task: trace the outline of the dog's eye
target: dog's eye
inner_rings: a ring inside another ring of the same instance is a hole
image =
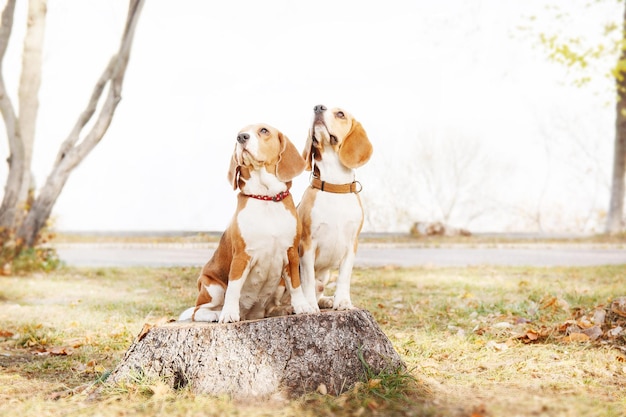
[[[259,132],[262,134],[267,135],[265,134],[269,134],[269,130],[265,128],[261,128]]]
[[[345,115],[344,112],[340,111],[339,111],[335,114],[336,116],[337,117],[341,119],[345,119]]]

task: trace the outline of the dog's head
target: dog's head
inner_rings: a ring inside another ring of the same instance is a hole
[[[244,127],[238,134],[228,173],[228,179],[235,190],[240,186],[239,182],[240,178],[248,178],[251,171],[264,169],[269,173],[276,176],[279,181],[287,183],[302,172],[305,167],[305,162],[295,147],[288,138],[275,128],[265,124],[255,124]]]
[[[348,168],[357,168],[363,165],[370,159],[373,148],[363,127],[351,114],[340,108],[329,109],[323,105],[315,105],[313,123],[309,133],[303,154],[308,170],[312,170],[313,160],[320,160],[325,149],[329,147],[338,154],[340,162]]]

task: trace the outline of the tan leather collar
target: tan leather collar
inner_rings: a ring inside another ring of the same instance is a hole
[[[343,184],[333,184],[323,181],[316,177],[311,177],[311,187],[323,191],[333,193],[360,193],[362,189],[361,185],[357,180],[351,183]]]

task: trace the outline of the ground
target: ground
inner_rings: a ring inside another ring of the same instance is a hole
[[[559,268],[480,267],[460,268],[363,268],[353,271],[353,301],[371,312],[408,366],[407,375],[364,375],[364,382],[338,397],[315,393],[294,401],[248,404],[172,390],[160,381],[142,379],[120,386],[107,385],[106,378],[146,322],[153,323],[175,317],[195,300],[197,268],[66,268],[50,273],[0,278],[0,415],[38,416],[55,415],[93,415],[114,416],[137,415],[233,415],[274,416],[309,415],[524,416],[621,416],[626,414],[626,333],[610,332],[622,324],[621,316],[610,311],[611,303],[625,294],[626,265]],[[585,332],[592,327],[600,309],[606,311],[600,334],[591,339]],[[99,396],[92,395],[94,387],[103,388]]]

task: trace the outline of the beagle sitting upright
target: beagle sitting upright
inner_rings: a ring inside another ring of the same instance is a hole
[[[290,291],[292,308],[296,314],[315,311],[305,299],[300,283],[298,249],[301,227],[293,200],[290,194],[291,180],[304,170],[305,162],[295,147],[288,138],[276,129],[263,123],[244,127],[238,134],[234,152],[231,160],[228,178],[235,190],[239,189],[236,212],[229,226],[222,236],[218,247],[212,257],[203,268],[197,282],[199,292],[195,306],[182,313],[178,320],[233,322],[244,320],[264,318],[273,306],[274,296],[283,275],[286,286]]]
[[[357,248],[357,241],[363,222],[363,211],[359,195],[362,186],[355,179],[355,168],[362,166],[370,159],[373,149],[365,131],[359,122],[347,112],[338,108],[329,109],[322,105],[316,105],[314,109],[313,123],[304,149],[303,156],[307,164],[307,170],[312,170],[311,186],[306,189],[297,210],[302,224],[302,235],[300,245],[300,259],[302,284],[305,296],[310,305],[315,309],[331,307],[336,310],[346,310],[352,308],[350,293],[350,281]],[[334,297],[322,297],[324,289],[329,279],[331,269],[339,269]]]

